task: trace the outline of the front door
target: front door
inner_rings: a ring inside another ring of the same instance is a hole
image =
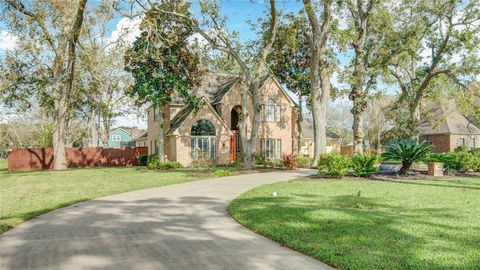
[[[234,161],[237,159],[238,155],[242,154],[241,153],[241,144],[240,135],[238,130],[234,130],[232,131],[233,133],[231,139],[231,160]]]

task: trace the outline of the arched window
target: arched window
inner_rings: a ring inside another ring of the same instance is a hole
[[[203,120],[199,120],[192,125],[191,132],[191,145],[192,159],[195,160],[202,158],[215,159],[216,147],[215,127],[213,125],[210,121],[201,119]]]

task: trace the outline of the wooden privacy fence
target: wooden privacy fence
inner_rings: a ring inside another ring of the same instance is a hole
[[[138,165],[138,155],[148,155],[148,147],[132,147],[130,148],[66,148],[66,160],[68,168],[105,166],[134,166]],[[51,169],[53,166],[53,148],[15,148],[8,152],[8,167],[9,171],[30,170]]]

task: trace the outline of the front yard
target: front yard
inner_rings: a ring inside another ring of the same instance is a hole
[[[232,217],[250,229],[294,249],[340,269],[480,269],[480,177],[447,180],[425,181],[323,180],[315,181],[311,180],[293,181],[264,186],[251,190],[233,201],[229,208]],[[272,192],[278,192],[277,198],[272,196]]]
[[[142,168],[130,167],[73,169],[65,171],[37,171],[8,173],[5,159],[0,159],[0,233],[5,231],[25,221],[55,209],[75,203],[113,194],[142,189],[197,180],[205,177],[191,176],[192,170],[182,169],[172,171],[148,170]]]

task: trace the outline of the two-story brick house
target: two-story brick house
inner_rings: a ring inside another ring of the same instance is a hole
[[[480,148],[480,128],[476,126],[477,125],[463,115],[453,106],[449,108],[444,108],[434,104],[430,104],[426,109],[428,117],[423,118],[420,124],[420,141],[428,141],[433,147],[435,152],[449,152],[454,151],[460,148],[470,150]]]
[[[212,159],[219,165],[229,164],[241,153],[241,149],[238,125],[242,114],[240,81],[237,76],[228,74],[208,73],[199,87],[192,89],[192,93],[201,99],[199,108],[197,112],[186,107],[184,101],[178,97],[173,97],[173,102],[163,107],[164,117],[163,121],[165,130],[164,143],[166,159],[180,162],[186,166],[192,165],[192,160],[197,158],[199,153]],[[296,105],[283,88],[273,76],[265,76],[262,80],[260,95],[260,99],[263,109],[257,144],[257,152],[265,152],[268,158],[274,159],[281,158],[282,153],[292,153],[296,149],[295,141],[297,109]],[[159,122],[157,108],[150,107],[147,111],[148,132],[142,142],[147,144],[150,154],[157,154],[158,144],[158,126]],[[253,104],[249,95],[249,104],[246,109],[251,113]],[[249,113],[248,128],[251,128],[252,119]]]

